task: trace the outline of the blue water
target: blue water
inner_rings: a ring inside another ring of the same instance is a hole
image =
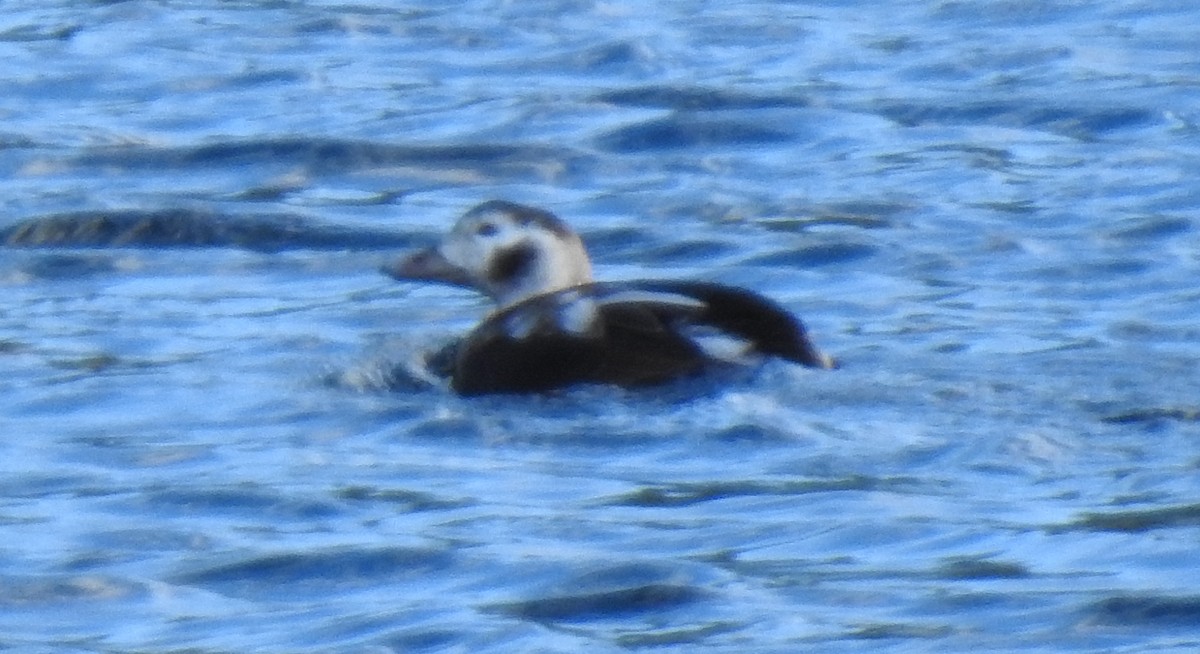
[[[685,2],[57,2],[8,2],[0,19],[0,238],[0,650],[39,652],[797,652],[1193,652],[1200,648],[1200,56],[1200,4],[1173,1]],[[433,238],[467,207],[494,196],[547,207],[580,229],[603,278],[704,278],[756,288],[803,316],[820,345],[844,363],[835,373],[772,363],[736,379],[700,380],[639,393],[588,387],[549,396],[466,399],[391,372],[476,323],[488,306],[467,291],[393,283],[376,271],[383,262]]]

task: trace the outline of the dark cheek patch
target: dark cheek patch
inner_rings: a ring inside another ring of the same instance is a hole
[[[490,263],[487,273],[488,280],[493,283],[504,283],[520,277],[527,273],[537,258],[537,251],[530,245],[521,245],[499,253]]]

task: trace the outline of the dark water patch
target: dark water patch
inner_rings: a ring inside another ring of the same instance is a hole
[[[1187,527],[1194,527],[1200,525],[1200,504],[1190,504],[1151,509],[1106,512],[1084,513],[1076,520],[1061,528],[1051,530],[1056,532],[1075,530],[1106,531],[1138,533],[1159,529]]]
[[[699,111],[741,109],[796,108],[809,106],[808,99],[796,95],[774,94],[758,94],[725,89],[697,86],[644,86],[609,91],[593,96],[595,101],[623,106],[668,108],[683,111]]]
[[[1029,216],[1038,212],[1040,208],[1038,203],[1031,200],[1020,200],[994,201],[979,202],[972,205],[978,208],[984,209],[996,212],[1020,216]]]
[[[1034,265],[1011,274],[1024,276],[1029,279],[1039,279],[1051,282],[1076,285],[1075,297],[1100,302],[1109,301],[1112,296],[1111,283],[1127,283],[1129,277],[1147,273],[1159,267],[1159,262],[1144,258],[1139,259],[1123,256],[1116,257],[1091,261],[1076,261],[1055,265]]]
[[[307,73],[284,69],[276,69],[274,70],[255,70],[225,78],[225,85],[233,87],[252,87],[256,88],[272,84],[281,84],[299,82],[305,80]]]
[[[108,493],[120,492],[110,488],[105,490],[104,480],[99,477],[76,474],[24,474],[1,477],[0,482],[0,496],[8,498],[36,500],[57,497],[78,497],[110,494]],[[40,511],[37,516],[34,520],[41,520]],[[4,514],[0,514],[1,521]]]
[[[354,197],[338,196],[322,200],[310,196],[304,197],[304,202],[309,206],[320,203],[334,205],[341,207],[354,206],[375,206],[395,204],[399,200],[407,195],[407,191],[388,191],[363,193]],[[300,183],[283,183],[253,187],[232,195],[230,199],[251,202],[277,202],[285,200],[294,194],[301,193],[307,189]]]
[[[847,634],[847,638],[866,640],[893,640],[940,639],[953,635],[956,631],[953,627],[941,625],[902,623],[882,623],[863,626]]]
[[[1117,339],[1142,343],[1193,343],[1200,342],[1200,326],[1156,323],[1133,320],[1114,322],[1108,329],[1108,334]],[[1198,407],[1143,407],[1118,414],[1114,414],[1108,422],[1135,422],[1166,418],[1175,419],[1194,420],[1194,411],[1200,411]],[[1194,293],[1190,295],[1179,294],[1178,299],[1179,303],[1194,303],[1200,297]]]
[[[949,125],[973,125],[986,124],[1008,127],[1038,129],[1081,139],[1091,139],[1113,131],[1148,125],[1158,120],[1158,113],[1149,109],[1124,107],[1056,106],[1045,106],[1034,100],[1020,101],[1014,100],[935,104],[922,104],[894,101],[883,101],[874,108],[875,113],[908,127],[932,124]]]
[[[304,185],[298,184],[273,184],[253,187],[232,195],[231,199],[236,201],[255,202],[278,202],[299,191],[304,190]]]
[[[886,479],[864,476],[855,476],[837,479],[772,482],[740,481],[719,481],[699,483],[685,483],[665,485],[649,485],[638,490],[617,496],[605,503],[614,506],[661,507],[676,507],[736,497],[780,495],[784,496],[847,491],[867,491],[911,485],[909,481],[900,479]]]
[[[754,256],[744,260],[742,264],[775,267],[810,268],[855,262],[876,255],[877,247],[865,243],[831,242],[802,247],[792,250],[780,251]]]
[[[139,499],[153,510],[174,514],[239,515],[261,518],[308,520],[338,515],[340,510],[334,503],[322,501],[297,499],[253,484],[243,484],[236,487],[195,489],[169,488],[147,491]]]
[[[874,228],[892,226],[896,216],[913,211],[917,205],[905,202],[870,199],[856,199],[822,205],[827,209],[831,219],[848,218],[868,221],[864,224],[852,223],[858,226]]]
[[[1080,272],[1084,275],[1099,279],[1110,277],[1124,278],[1156,269],[1160,262],[1145,258],[1123,257],[1113,257],[1113,258],[1080,266]]]
[[[938,568],[936,574],[941,578],[953,580],[986,579],[1018,579],[1030,576],[1030,572],[1026,566],[1020,563],[997,561],[988,558],[968,557],[954,557],[943,562]]]
[[[31,138],[21,135],[0,133],[0,151],[15,149],[30,149],[39,147],[42,145]]]
[[[413,236],[389,231],[345,228],[323,224],[304,216],[289,214],[255,215],[228,215],[200,209],[171,208],[155,210],[92,210],[30,218],[0,230],[0,241],[10,247],[128,247],[173,248],[232,247],[264,252],[275,252],[285,250],[333,250],[337,249],[374,250],[416,247],[417,241]]]
[[[418,577],[444,569],[452,562],[449,553],[427,549],[394,547],[390,548],[366,549],[340,548],[300,552],[285,552],[243,559],[178,574],[171,579],[176,584],[206,588],[231,596],[239,597],[287,600],[299,595],[332,591],[344,592],[353,588],[377,586],[387,581]]]
[[[712,438],[717,441],[728,443],[742,443],[749,444],[754,443],[789,442],[795,438],[785,430],[763,425],[746,423],[735,425],[714,432]]]
[[[447,510],[471,505],[476,502],[465,500],[454,500],[446,499],[427,493],[402,489],[384,489],[366,486],[349,486],[338,490],[334,495],[339,499],[355,502],[362,502],[381,503],[393,506],[405,512],[413,512]]]
[[[21,341],[9,339],[0,339],[0,355],[23,353],[29,351],[31,347],[29,343]]]
[[[112,256],[93,254],[56,254],[33,257],[21,263],[20,270],[34,279],[47,280],[74,280],[112,273],[118,269],[118,265]]]
[[[603,592],[568,595],[495,605],[494,610],[528,620],[539,622],[568,622],[615,618],[642,613],[655,614],[698,601],[706,595],[701,589],[683,585],[661,584],[649,584],[640,586]]]
[[[48,368],[64,373],[56,376],[53,382],[60,384],[94,377],[112,379],[115,384],[118,377],[144,377],[176,364],[178,360],[160,360],[126,357],[103,351],[74,354],[70,356],[52,356],[44,361]],[[49,404],[40,407],[36,404],[27,406],[31,411],[44,410],[55,410],[55,405]],[[58,404],[57,409],[62,411],[62,406]]]
[[[413,425],[407,431],[407,435],[413,438],[443,442],[467,440],[474,441],[484,436],[479,424],[474,420],[467,417],[433,417]]]
[[[51,361],[50,365],[59,369],[92,373],[99,373],[108,371],[121,365],[122,361],[120,357],[109,353],[97,353],[69,359],[56,359]]]
[[[707,638],[738,631],[746,628],[746,624],[739,622],[718,620],[714,621],[692,623],[682,628],[647,630],[619,635],[614,640],[619,646],[631,649],[658,648],[679,645],[700,646]]]
[[[433,651],[438,652],[455,651],[455,645],[461,645],[465,637],[465,634],[447,629],[415,629],[405,631],[399,634],[392,634],[380,640],[379,644],[389,648],[387,651],[402,652],[410,652]]]
[[[15,43],[26,43],[44,41],[67,41],[84,29],[82,25],[75,24],[61,25],[34,24],[16,26],[0,32],[0,42]]]
[[[853,205],[842,207],[828,207],[814,208],[808,215],[756,218],[754,222],[772,231],[793,233],[826,227],[851,227],[865,229],[878,229],[895,226],[892,216],[903,209],[897,205],[864,205]]]
[[[647,564],[629,564],[595,571],[579,575],[547,589],[539,597],[489,606],[489,610],[537,622],[581,622],[625,618],[641,614],[663,618],[667,612],[693,604],[709,597],[710,593],[688,581],[686,573],[677,567]]]
[[[1171,216],[1151,216],[1125,220],[1109,231],[1110,238],[1131,242],[1152,241],[1175,237],[1193,230],[1195,226],[1193,221],[1187,218]]]
[[[625,70],[635,73],[653,67],[652,55],[641,42],[629,40],[619,40],[596,45],[570,55],[570,65],[594,73],[599,71],[614,72]],[[554,62],[548,62],[552,67]]]
[[[1195,628],[1200,625],[1200,596],[1182,596],[1126,595],[1112,597],[1099,601],[1087,608],[1087,612],[1093,621],[1100,624],[1130,628],[1151,627],[1174,627]]]
[[[617,153],[631,153],[696,148],[733,147],[786,142],[795,139],[795,134],[789,131],[768,126],[744,119],[716,118],[686,114],[676,115],[642,122],[615,129],[597,137],[596,144],[600,149]]]
[[[294,137],[221,142],[183,148],[157,148],[131,146],[97,149],[80,157],[76,163],[88,166],[165,169],[260,167],[283,167],[292,171],[299,168],[311,173],[341,173],[366,169],[405,167],[436,169],[470,169],[489,177],[534,176],[539,179],[564,173],[571,174],[588,167],[588,158],[573,150],[547,146],[511,144],[400,145],[364,141]]]
[[[689,239],[665,244],[640,251],[638,259],[643,261],[652,262],[661,265],[666,264],[681,265],[711,263],[716,259],[734,254],[739,250],[728,242],[711,240]]]
[[[894,55],[905,52],[912,51],[925,46],[923,42],[909,36],[896,36],[873,40],[866,43],[866,47]]]
[[[1103,417],[1100,421],[1111,424],[1139,424],[1149,426],[1153,426],[1165,421],[1200,422],[1200,408],[1190,407],[1152,407],[1136,409]]]

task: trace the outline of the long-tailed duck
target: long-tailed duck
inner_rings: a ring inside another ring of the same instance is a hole
[[[395,279],[434,281],[475,288],[493,298],[499,307],[468,335],[430,358],[430,367],[450,377],[453,389],[463,395],[546,391],[578,383],[609,383],[628,387],[652,384],[698,373],[718,361],[697,334],[705,330],[736,339],[757,352],[817,368],[835,368],[833,359],[815,349],[800,321],[772,300],[746,290],[708,282],[672,281],[593,282],[589,257],[579,236],[560,219],[543,209],[493,199],[466,212],[438,245],[412,254],[383,269]]]

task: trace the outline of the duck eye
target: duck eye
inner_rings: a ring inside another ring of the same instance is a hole
[[[498,230],[495,224],[491,223],[482,223],[476,227],[475,233],[479,236],[488,237],[495,235]]]

